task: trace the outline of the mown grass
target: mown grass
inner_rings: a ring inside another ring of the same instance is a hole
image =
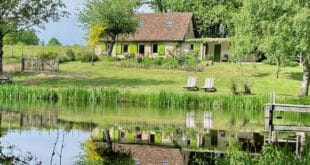
[[[103,87],[116,88],[120,90],[128,90],[139,93],[149,93],[161,91],[163,90],[181,93],[205,94],[201,91],[197,92],[186,92],[183,87],[186,86],[188,76],[196,76],[198,79],[197,86],[202,87],[206,77],[215,77],[215,86],[217,89],[217,93],[207,93],[204,95],[232,95],[231,88],[232,82],[236,83],[240,92],[242,92],[244,84],[248,84],[251,88],[254,95],[266,95],[273,91],[279,96],[297,96],[297,95],[302,78],[302,67],[292,67],[282,68],[279,80],[275,76],[275,67],[273,66],[262,64],[258,64],[255,69],[252,64],[242,64],[216,63],[215,65],[207,67],[203,72],[193,72],[174,70],[152,69],[120,68],[106,61],[99,61],[92,67],[90,63],[72,62],[61,64],[60,69],[61,71],[57,73],[35,73],[13,74],[16,83],[25,86],[34,86],[58,88],[67,87],[79,87],[92,88]]]

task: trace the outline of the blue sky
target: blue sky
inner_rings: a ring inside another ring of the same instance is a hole
[[[86,0],[63,0],[67,7],[67,11],[71,13],[69,17],[67,18],[62,18],[59,22],[53,23],[53,22],[46,24],[46,28],[43,30],[38,30],[37,34],[40,39],[44,41],[44,43],[47,43],[50,38],[55,37],[64,45],[71,45],[78,44],[82,45],[86,44],[85,37],[85,31],[81,26],[77,19],[76,13],[82,8],[85,1]],[[150,9],[146,6],[145,6],[141,8],[140,7],[139,12],[150,12]]]

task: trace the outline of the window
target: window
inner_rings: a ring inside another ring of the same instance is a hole
[[[193,52],[194,48],[194,44],[191,44],[190,46],[190,50],[192,50]]]
[[[123,53],[128,53],[128,44],[123,44]]]
[[[166,23],[167,26],[172,26],[174,22],[174,20],[172,19],[168,19]]]
[[[158,44],[153,44],[152,48],[152,52],[153,54],[157,54],[158,52]]]
[[[162,165],[169,165],[168,160],[164,160],[163,162],[162,160]]]

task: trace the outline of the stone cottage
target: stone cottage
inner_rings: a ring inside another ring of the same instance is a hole
[[[225,38],[207,38],[199,39],[195,38],[193,27],[193,13],[181,12],[179,13],[140,13],[136,15],[139,21],[139,26],[135,34],[123,35],[118,37],[113,49],[112,55],[124,55],[124,54],[156,57],[157,56],[167,56],[175,54],[179,52],[196,55],[200,58],[212,58],[216,61],[221,61],[231,55],[229,39]],[[110,45],[107,41],[103,41],[99,45],[97,51],[104,55]]]

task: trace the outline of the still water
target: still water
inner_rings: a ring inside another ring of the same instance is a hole
[[[16,129],[8,130],[5,134],[1,139],[1,144],[6,146],[10,146],[15,145],[15,150],[19,150],[19,152],[24,153],[29,152],[44,164],[50,164],[51,159],[56,140],[59,134],[59,139],[55,149],[56,152],[60,152],[62,150],[62,164],[68,165],[73,164],[77,161],[82,153],[81,146],[82,142],[89,138],[90,133],[85,131],[75,130],[66,131],[61,129],[59,130],[54,130],[38,129],[34,127],[30,129],[20,130]],[[54,155],[53,164],[59,164],[60,159],[58,155]],[[62,140],[64,140],[64,145],[62,149]]]
[[[186,110],[160,109],[137,107],[115,106],[84,106],[78,105],[72,106],[58,104],[28,103],[22,103],[2,102],[0,106],[1,110],[1,136],[0,141],[2,146],[14,146],[14,153],[18,153],[23,154],[29,152],[43,164],[50,164],[52,156],[53,157],[53,164],[74,164],[86,153],[81,144],[90,139],[95,130],[118,130],[117,135],[118,140],[121,140],[122,136],[127,137],[132,136],[132,139],[136,141],[138,136],[136,132],[141,132],[141,140],[146,136],[150,138],[151,134],[155,134],[153,138],[160,136],[160,143],[164,142],[166,136],[173,134],[176,139],[179,133],[182,144],[190,146],[189,149],[193,150],[198,147],[206,147],[203,149],[215,149],[215,146],[211,147],[215,136],[217,144],[226,134],[224,130],[243,132],[260,132],[264,132],[264,116],[263,111],[214,110],[213,111],[195,110]],[[308,115],[296,114],[279,114],[274,115],[276,116],[275,123],[309,124]],[[246,139],[248,135],[239,135],[239,137]],[[143,131],[148,133],[149,135],[143,135]],[[207,145],[209,136],[210,145]],[[180,130],[184,131],[180,135]],[[55,155],[53,156],[53,151],[55,151]]]

